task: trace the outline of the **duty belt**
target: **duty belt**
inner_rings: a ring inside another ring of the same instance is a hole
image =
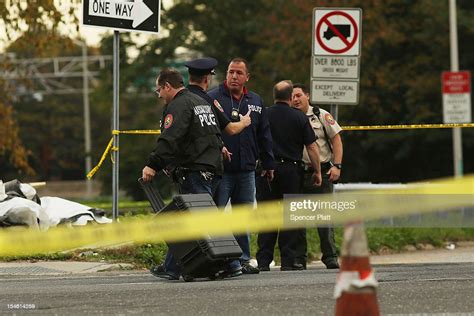
[[[207,181],[211,181],[215,175],[213,172],[211,172],[203,170],[194,170],[187,168],[183,167],[179,167],[174,169],[173,174],[172,172],[174,182],[181,184],[185,179],[186,175],[190,173],[198,173]]]
[[[328,171],[333,165],[331,162],[327,162],[325,163],[321,163],[321,173],[324,173]],[[310,165],[309,164],[305,164],[304,167],[304,171],[308,173],[312,173],[314,172],[314,168]]]
[[[298,166],[302,165],[302,162],[301,161],[297,161],[284,158],[280,157],[275,157],[275,162],[280,163],[289,163],[294,164]]]

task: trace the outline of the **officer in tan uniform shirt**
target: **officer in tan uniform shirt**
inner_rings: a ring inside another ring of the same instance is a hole
[[[301,110],[306,114],[317,137],[317,143],[319,150],[321,164],[322,184],[319,188],[311,185],[311,175],[313,171],[309,163],[309,159],[306,150],[303,154],[303,160],[306,166],[302,193],[310,194],[327,193],[333,192],[333,184],[339,180],[342,167],[343,148],[340,133],[342,129],[329,112],[309,104],[309,94],[307,88],[301,84],[294,84],[292,99],[292,106]],[[334,239],[334,232],[332,227],[328,226],[318,227],[322,255],[321,259],[328,269],[335,269],[339,268],[337,257],[337,250]],[[307,248],[306,233],[300,237],[297,248],[297,257],[299,262],[305,265],[307,257]]]

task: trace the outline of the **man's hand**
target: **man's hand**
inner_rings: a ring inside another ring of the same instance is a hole
[[[251,123],[251,118],[250,116],[251,110],[248,110],[247,114],[244,116],[240,114],[239,113],[240,118],[240,122],[242,122],[245,127],[248,127]]]
[[[269,181],[272,181],[274,177],[274,170],[263,170],[261,174],[262,177],[267,177]]]
[[[334,166],[330,168],[330,169],[327,173],[328,176],[329,174],[329,181],[333,182],[337,182],[339,180],[340,176],[341,170]]]
[[[147,166],[145,166],[142,172],[142,176],[143,180],[147,182],[152,180],[156,173],[157,172],[153,169]]]
[[[223,147],[222,150],[223,159],[229,161],[229,162],[231,161],[231,157],[232,153],[228,151],[229,150],[225,147]]]
[[[315,186],[321,186],[322,182],[322,178],[320,170],[319,172],[314,172],[312,176],[313,184]]]

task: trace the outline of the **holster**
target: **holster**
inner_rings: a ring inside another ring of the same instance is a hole
[[[174,182],[180,185],[183,183],[185,174],[183,168],[179,167],[175,167],[171,172],[173,182]]]

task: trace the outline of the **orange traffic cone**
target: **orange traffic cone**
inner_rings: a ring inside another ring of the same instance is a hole
[[[362,222],[345,225],[343,244],[341,254],[341,267],[337,279],[334,295],[337,300],[335,312],[336,316],[341,315],[380,315],[375,290],[378,284],[375,278],[369,262],[369,254],[367,241]]]

